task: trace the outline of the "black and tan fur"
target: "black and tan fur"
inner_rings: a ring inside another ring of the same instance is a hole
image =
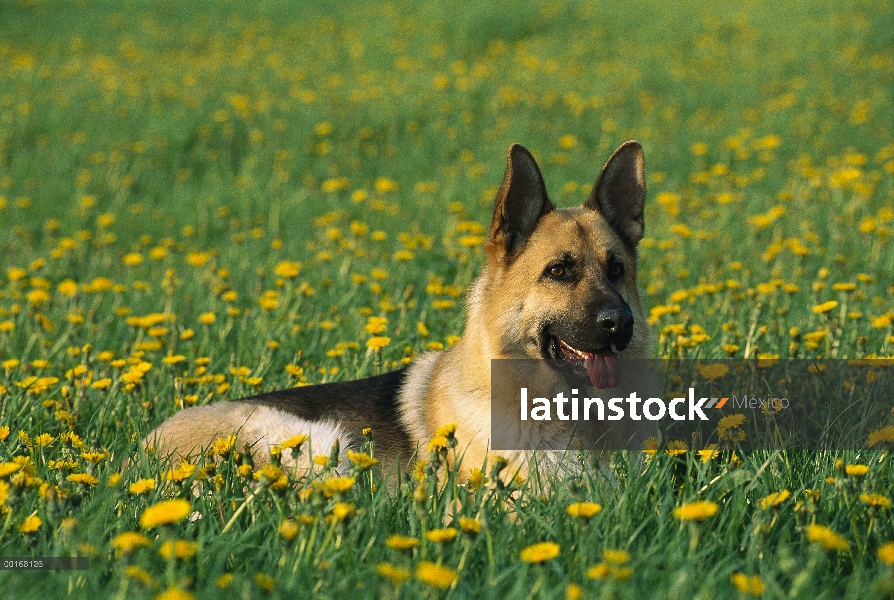
[[[424,354],[405,369],[357,381],[287,389],[240,400],[189,408],[168,419],[148,435],[144,443],[155,445],[162,455],[188,456],[207,448],[216,438],[238,432],[238,448],[251,447],[257,464],[267,461],[269,447],[297,434],[310,434],[314,454],[327,453],[336,438],[344,450],[359,443],[363,427],[373,428],[377,455],[386,469],[411,461],[417,448],[426,444],[439,426],[454,422],[464,455],[463,471],[483,465],[488,452],[491,418],[490,367],[493,358],[568,358],[569,347],[585,353],[618,355],[621,378],[611,396],[626,396],[635,384],[640,391],[649,374],[639,371],[645,361],[628,361],[632,358],[650,358],[650,334],[637,283],[637,245],[644,233],[643,209],[645,194],[642,147],[633,140],[622,145],[606,163],[588,200],[580,207],[558,209],[549,201],[540,171],[531,155],[518,144],[509,149],[506,173],[495,202],[494,213],[486,245],[487,262],[471,289],[467,305],[467,324],[463,337],[449,350]],[[637,444],[648,433],[636,428],[613,433]],[[557,390],[566,386],[559,371],[550,371]],[[507,414],[518,415],[518,405],[506,408]]]

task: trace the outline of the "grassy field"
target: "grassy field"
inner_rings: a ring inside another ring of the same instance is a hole
[[[351,478],[336,478],[324,454],[313,478],[298,478],[274,467],[255,471],[222,443],[216,449],[223,459],[169,467],[138,451],[138,439],[181,407],[291,386],[351,379],[398,367],[425,350],[449,347],[463,331],[463,291],[483,262],[481,245],[510,142],[532,149],[558,206],[582,202],[610,151],[629,138],[644,144],[649,192],[639,280],[656,334],[656,357],[872,358],[894,355],[894,135],[894,5],[885,1],[709,3],[693,2],[365,3],[8,1],[0,9],[0,556],[90,556],[91,570],[43,573],[0,571],[0,586],[47,597],[142,598],[432,597],[535,598],[883,598],[894,594],[891,441],[847,453],[756,452],[707,460],[695,451],[614,458],[614,484],[583,454],[575,472],[557,475],[549,498],[530,492],[522,480],[503,488],[491,472],[463,482],[439,465],[454,448],[428,453],[397,487],[384,484],[358,454]],[[196,479],[205,480],[200,498],[189,492]]]

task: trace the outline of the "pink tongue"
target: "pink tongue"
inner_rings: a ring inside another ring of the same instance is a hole
[[[584,353],[589,377],[592,383],[595,387],[600,389],[613,388],[618,386],[620,382],[620,369],[619,358],[615,353],[597,354]]]

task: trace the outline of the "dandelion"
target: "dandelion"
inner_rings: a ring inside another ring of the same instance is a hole
[[[159,554],[168,561],[173,558],[184,559],[190,558],[196,554],[197,544],[194,542],[183,540],[165,540],[159,548]]]
[[[426,532],[425,537],[430,541],[442,544],[448,543],[457,537],[458,530],[451,528],[442,528],[440,529],[434,529]]]
[[[145,529],[151,529],[158,526],[173,523],[181,520],[187,517],[191,511],[191,506],[188,500],[182,499],[173,499],[159,502],[145,509],[142,514],[140,520],[141,527]]]
[[[331,496],[331,495],[339,493],[344,493],[351,489],[356,482],[356,478],[352,477],[331,477],[322,482],[322,486],[326,494]],[[325,458],[328,463],[328,457],[327,455]]]
[[[153,489],[155,489],[156,485],[156,479],[142,479],[132,483],[129,487],[129,492],[138,495],[143,494]]]
[[[520,559],[525,562],[532,563],[543,563],[556,557],[560,554],[560,546],[553,542],[542,542],[525,547],[520,554]]]
[[[790,492],[786,489],[779,492],[772,493],[760,500],[761,508],[765,510],[772,507],[775,508],[781,504],[791,496]]]
[[[732,575],[730,579],[732,583],[740,593],[759,597],[763,595],[764,591],[764,585],[762,579],[757,575],[753,575],[749,576],[743,573],[737,572]]]
[[[365,453],[357,452],[350,450],[347,451],[348,458],[360,471],[367,470],[376,465],[379,461]]]
[[[111,544],[113,548],[123,553],[130,553],[139,548],[149,546],[152,542],[144,535],[137,532],[124,532],[112,539]]]
[[[155,600],[195,600],[195,596],[191,593],[179,588],[169,588],[169,589],[157,596]],[[149,582],[147,585],[151,584],[152,580],[151,576],[149,576]],[[143,572],[148,576],[148,574],[144,570]]]
[[[405,581],[411,577],[411,573],[405,569],[388,563],[378,563],[376,571],[382,576],[388,579],[396,587],[400,586]]]
[[[75,483],[81,483],[90,486],[94,486],[98,483],[98,479],[94,476],[90,474],[84,473],[77,473],[66,476],[67,481]]]
[[[894,443],[894,425],[889,425],[877,430],[870,432],[867,440],[867,444],[870,448],[880,443]]]
[[[696,501],[684,504],[674,509],[673,513],[676,518],[686,521],[702,521],[707,519],[716,514],[719,508],[717,503],[710,501]]]
[[[627,551],[614,549],[606,549],[601,552],[606,563],[620,565],[629,562],[630,558],[630,555]]]
[[[392,534],[385,543],[389,547],[395,550],[402,551],[413,549],[419,545],[419,540],[416,538],[406,536],[398,534]]]
[[[888,542],[879,548],[877,552],[877,557],[883,562],[889,565],[894,565],[894,542]]]
[[[869,469],[868,465],[856,464],[848,464],[845,468],[845,472],[850,476],[856,478],[860,478],[864,476],[868,473]]]
[[[216,438],[212,444],[210,449],[212,454],[226,458],[233,450],[235,446],[237,438],[235,434],[228,435],[230,436]]]
[[[829,312],[835,309],[839,305],[838,301],[832,300],[816,305],[812,309],[813,313],[818,314],[824,314]]]
[[[650,437],[645,439],[642,443],[642,449],[645,454],[652,455],[656,453],[660,443],[657,437]]]
[[[5,477],[19,471],[23,468],[23,464],[14,462],[7,462],[3,463],[0,463],[0,478]]]
[[[445,589],[453,584],[459,579],[458,573],[451,568],[433,563],[428,561],[421,561],[417,567],[416,576],[422,582],[434,587],[441,589]]]
[[[718,422],[718,428],[723,429],[728,429],[737,428],[745,422],[746,418],[744,414],[739,413],[737,414],[733,414],[722,417]]]
[[[25,534],[29,534],[37,532],[42,525],[42,521],[39,516],[32,515],[25,518],[24,522],[19,526],[19,531]]]
[[[871,494],[861,494],[859,498],[861,501],[875,508],[886,509],[891,508],[891,502],[885,495]]]
[[[849,544],[846,539],[826,526],[815,524],[806,525],[805,531],[809,541],[817,544],[828,550],[843,551],[849,549]]]
[[[696,368],[703,379],[710,380],[715,380],[721,378],[729,372],[729,368],[726,364],[720,363],[714,363],[707,365],[696,365]]]
[[[459,521],[460,529],[468,535],[473,536],[479,533],[481,528],[481,522],[475,518],[467,517],[460,517]]]
[[[354,505],[350,503],[339,502],[333,507],[332,514],[335,519],[340,522],[346,520],[355,514],[356,510]]]
[[[376,336],[367,340],[366,344],[367,348],[372,349],[378,351],[388,345],[391,341],[391,337],[381,336]]]
[[[685,454],[689,448],[687,443],[681,440],[669,440],[665,453],[674,456],[679,456]]]
[[[566,509],[566,513],[573,517],[580,518],[587,521],[602,511],[602,506],[596,503],[590,502],[577,502],[569,505]]]

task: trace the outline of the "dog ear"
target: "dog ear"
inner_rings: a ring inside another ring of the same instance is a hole
[[[644,174],[644,156],[642,146],[636,141],[632,140],[624,143],[613,153],[604,166],[595,184],[591,194],[584,206],[600,212],[617,232],[634,248],[644,235],[644,217],[643,212],[646,194]]]
[[[511,255],[521,247],[534,230],[540,218],[545,214],[554,210],[554,206],[548,198],[541,173],[532,155],[525,148],[518,144],[513,144],[508,151],[506,172],[495,201],[494,212],[489,234],[489,243],[502,247],[507,255]]]

